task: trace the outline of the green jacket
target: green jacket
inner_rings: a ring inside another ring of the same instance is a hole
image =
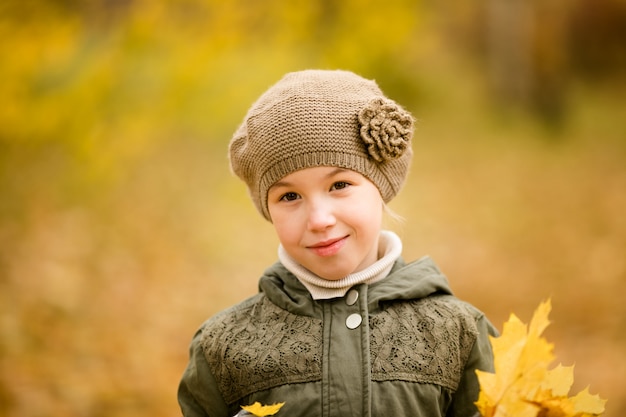
[[[185,417],[231,417],[241,410],[240,406],[259,402],[266,405],[282,402],[286,403],[276,416],[295,417],[397,416],[418,417],[454,416],[470,417],[477,413],[474,405],[479,389],[474,369],[493,371],[492,352],[488,337],[497,332],[480,311],[452,295],[446,279],[429,257],[410,264],[398,260],[387,278],[369,286],[364,284],[353,287],[345,297],[314,301],[304,286],[278,262],[269,268],[259,282],[260,293],[204,322],[193,339],[190,350],[190,360],[180,383],[178,399]]]

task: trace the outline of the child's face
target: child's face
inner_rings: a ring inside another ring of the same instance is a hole
[[[271,187],[268,193],[268,206],[272,221],[281,243],[288,254],[304,267],[322,278],[330,280],[338,280],[350,274],[365,269],[378,259],[378,238],[382,226],[383,204],[379,191],[375,185],[359,173],[350,170],[333,167],[314,167],[292,172]]]

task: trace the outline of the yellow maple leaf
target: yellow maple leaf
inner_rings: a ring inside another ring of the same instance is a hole
[[[587,386],[583,391],[579,392],[576,396],[570,398],[574,407],[574,411],[576,416],[599,415],[604,412],[604,407],[606,400],[601,399],[598,395],[594,395],[590,394]]]
[[[255,402],[254,404],[247,406],[242,406],[241,408],[250,413],[256,417],[263,417],[275,415],[285,403],[278,403],[271,405],[263,405],[259,402]]]
[[[540,388],[544,391],[549,391],[549,394],[545,393],[545,395],[559,396],[566,396],[568,393],[570,388],[573,383],[573,366],[567,367],[560,365],[547,372],[545,377],[541,384]]]
[[[564,367],[560,365],[550,370],[548,366],[554,360],[553,345],[541,336],[543,332],[550,323],[548,318],[551,308],[550,300],[540,304],[534,313],[529,326],[524,325],[513,313],[503,327],[501,337],[489,338],[493,349],[495,374],[476,370],[480,386],[479,398],[475,403],[482,417],[503,417],[507,416],[526,417],[590,417],[602,415],[605,401],[585,390],[573,397],[567,396],[573,381],[573,367]]]

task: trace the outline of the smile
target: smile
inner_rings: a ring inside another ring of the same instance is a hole
[[[329,240],[317,243],[307,247],[311,250],[317,255],[323,257],[333,256],[333,255],[337,254],[346,243],[347,241],[347,236],[341,238]]]

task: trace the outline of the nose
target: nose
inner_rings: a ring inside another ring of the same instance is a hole
[[[307,224],[309,230],[316,231],[324,230],[336,223],[336,219],[335,217],[332,203],[326,199],[321,198],[310,201],[308,205]]]

